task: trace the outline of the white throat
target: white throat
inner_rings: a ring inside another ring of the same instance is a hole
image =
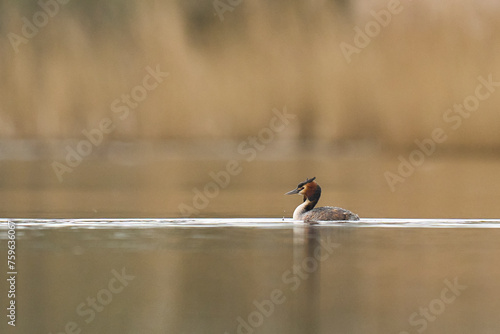
[[[296,208],[293,214],[293,219],[296,220],[302,220],[302,216],[307,212],[306,209],[307,205],[311,202],[308,200],[306,200]]]

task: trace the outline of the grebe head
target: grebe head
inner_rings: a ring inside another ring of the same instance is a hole
[[[304,196],[304,202],[306,199],[310,199],[317,196],[320,191],[321,188],[319,186],[315,181],[316,177],[314,177],[310,179],[306,179],[306,181],[299,183],[296,189],[295,189],[284,194],[286,195],[299,194]]]

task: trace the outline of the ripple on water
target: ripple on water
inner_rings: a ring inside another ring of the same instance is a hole
[[[307,226],[311,225],[289,219],[277,218],[223,218],[219,219],[209,218],[199,219],[0,219],[0,229],[8,229],[8,221],[14,222],[17,229],[50,229],[55,228],[78,229],[114,229],[119,228],[130,229],[153,228],[178,228],[219,227],[260,228],[287,229]],[[380,228],[491,228],[500,228],[500,220],[494,219],[387,219],[376,218],[378,219],[364,219],[353,222],[319,222],[313,226],[322,227],[344,227],[359,228],[363,227]]]

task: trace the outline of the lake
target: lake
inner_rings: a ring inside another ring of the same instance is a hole
[[[496,333],[500,328],[500,321],[497,316],[500,272],[494,264],[500,262],[500,220],[464,220],[372,219],[349,223],[327,223],[307,225],[286,219],[190,219],[164,220],[159,219],[125,220],[14,220],[16,240],[16,295],[17,315],[15,333],[117,333],[422,333]],[[6,234],[2,232],[1,249],[6,249]],[[0,285],[1,291],[8,291],[5,279]],[[8,222],[3,220],[0,227],[6,232]]]
[[[264,150],[256,161],[245,161],[232,152],[233,145],[219,151],[210,146],[194,151],[163,147],[151,150],[123,145],[100,156],[86,160],[59,182],[51,166],[52,159],[21,158],[3,160],[0,193],[0,253],[7,264],[9,227],[15,238],[15,275],[4,265],[5,279],[0,282],[0,291],[5,297],[13,287],[16,297],[4,299],[2,332],[23,333],[297,333],[496,333],[500,331],[499,309],[500,273],[495,264],[500,263],[500,209],[497,204],[499,161],[493,157],[438,155],[427,161],[391,189],[384,175],[387,170],[397,174],[399,159],[391,155],[366,153],[357,155],[336,150],[298,151],[280,148]],[[358,213],[362,219],[358,222],[305,225],[289,219],[302,198],[282,195],[308,177],[316,176],[324,191],[319,205],[337,205]],[[9,300],[16,300],[16,328],[7,325]],[[242,169],[226,180],[223,176],[232,160]],[[197,209],[183,218],[182,207]]]

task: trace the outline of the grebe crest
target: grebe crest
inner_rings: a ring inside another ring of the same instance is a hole
[[[298,194],[303,196],[303,203],[296,208],[293,214],[293,220],[302,220],[306,222],[317,221],[346,220],[359,220],[359,216],[348,210],[336,207],[329,207],[331,206],[315,208],[315,207],[318,202],[321,195],[321,187],[315,182],[316,177],[314,177],[298,184],[297,188],[284,194],[287,195]]]

